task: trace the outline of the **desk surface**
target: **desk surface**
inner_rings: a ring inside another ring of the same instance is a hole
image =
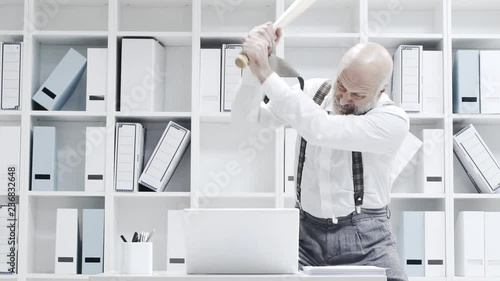
[[[306,281],[310,280],[317,281],[380,281],[386,281],[386,277],[362,276],[351,276],[347,277],[343,276],[310,276],[301,274],[273,275],[189,275],[181,273],[159,272],[154,272],[153,275],[145,276],[147,275],[125,275],[117,273],[110,273],[101,275],[91,276],[89,281],[154,281],[162,280],[177,281],[197,281],[206,280],[215,281],[219,280],[224,281],[253,281],[257,280],[268,281]]]

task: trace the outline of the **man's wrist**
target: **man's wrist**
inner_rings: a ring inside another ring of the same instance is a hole
[[[262,71],[261,71],[256,75],[261,85],[265,80],[273,73],[272,69],[268,68],[267,68]]]

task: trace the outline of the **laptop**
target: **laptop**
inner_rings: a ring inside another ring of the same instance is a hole
[[[299,234],[299,209],[184,209],[186,256],[186,273],[191,274],[293,274],[298,272]]]

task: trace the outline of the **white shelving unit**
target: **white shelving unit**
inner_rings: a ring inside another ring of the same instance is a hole
[[[195,0],[9,0],[0,2],[0,41],[24,41],[24,77],[22,107],[21,111],[0,111],[0,125],[19,125],[22,129],[20,180],[21,189],[17,196],[20,203],[20,225],[19,274],[12,276],[0,276],[4,280],[88,280],[89,276],[81,275],[70,276],[54,274],[55,218],[56,208],[105,208],[105,273],[120,271],[120,233],[129,237],[134,230],[155,228],[154,271],[166,271],[167,211],[186,208],[269,207],[294,207],[294,194],[281,194],[283,183],[283,130],[263,131],[255,138],[249,137],[243,129],[233,126],[229,113],[204,114],[199,111],[199,62],[201,45],[237,41],[254,26],[267,21],[272,21],[291,4],[293,0],[257,0],[229,1]],[[446,213],[446,278],[410,278],[414,281],[435,280],[483,281],[488,279],[455,277],[454,248],[454,222],[459,211],[471,210],[500,211],[500,195],[477,194],[452,152],[452,133],[469,123],[474,123],[496,156],[500,157],[499,135],[500,115],[452,115],[452,52],[461,48],[500,49],[500,4],[494,0],[398,0],[317,0],[315,5],[284,31],[284,37],[277,48],[277,54],[292,64],[306,78],[322,77],[333,78],[342,55],[356,43],[371,41],[379,43],[392,52],[401,44],[423,44],[425,49],[444,50],[444,93],[445,107],[442,114],[411,116],[411,131],[415,134],[425,128],[441,128],[445,130],[446,158],[445,193],[436,195],[418,193],[414,174],[405,174],[397,180],[393,190],[391,208],[394,233],[397,238],[400,213],[405,210],[442,211]],[[191,144],[165,193],[118,193],[113,190],[114,128],[117,121],[140,122],[147,128],[145,160],[149,157],[166,124],[174,119],[192,130]],[[108,100],[106,113],[85,112],[86,74],[73,95],[61,111],[43,112],[33,107],[31,97],[69,48],[74,48],[85,56],[88,47],[107,47],[109,51],[108,62]],[[118,106],[120,48],[123,37],[154,37],[166,47],[167,74],[166,97],[162,112],[123,113]],[[30,192],[30,153],[32,128],[37,125],[57,126],[59,147],[58,152],[62,165],[73,164],[58,180],[59,192]],[[84,158],[70,164],[64,156],[84,141],[85,126],[106,126],[106,190],[99,193],[86,193],[83,186]]]

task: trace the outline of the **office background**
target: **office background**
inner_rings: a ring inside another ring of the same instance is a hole
[[[291,4],[291,0],[214,1],[210,0],[8,0],[0,2],[0,41],[23,41],[23,75],[21,109],[17,111],[0,111],[0,126],[21,126],[21,160],[18,174],[16,199],[19,204],[19,262],[17,275],[0,277],[6,280],[89,280],[87,275],[59,275],[54,273],[56,214],[58,208],[105,209],[104,272],[120,271],[120,235],[142,229],[156,229],[154,244],[154,271],[165,271],[167,263],[167,211],[188,208],[225,208],[294,207],[294,191],[283,193],[285,131],[281,129],[275,132],[263,131],[254,139],[249,139],[243,131],[233,130],[230,123],[230,113],[203,113],[200,109],[200,47],[225,43],[239,43],[239,38],[257,24],[274,20]],[[442,113],[410,115],[412,133],[419,137],[423,129],[444,129],[444,194],[430,194],[422,192],[411,163],[395,183],[391,204],[393,228],[397,238],[402,211],[444,211],[446,219],[446,278],[413,278],[409,280],[490,280],[485,278],[455,277],[455,223],[461,211],[500,212],[500,195],[478,194],[453,153],[453,133],[469,123],[473,123],[496,157],[500,157],[500,143],[498,139],[499,115],[468,115],[452,114],[452,54],[457,49],[500,50],[500,2],[493,0],[474,1],[456,0],[318,0],[314,7],[286,29],[276,53],[297,68],[304,78],[333,77],[343,54],[356,43],[370,41],[380,43],[393,54],[401,44],[420,44],[427,50],[443,50],[443,90],[444,108]],[[168,121],[176,121],[191,130],[191,142],[164,193],[117,193],[113,184],[115,124],[119,122],[140,122],[146,127],[145,162],[149,158]],[[157,38],[166,48],[166,73],[165,98],[161,112],[130,113],[118,111],[121,41],[125,37]],[[32,108],[32,96],[71,47],[85,55],[87,48],[108,48],[107,92],[106,111],[98,113],[85,111],[86,73],[69,100],[60,111],[40,111]],[[30,191],[31,144],[32,128],[40,125],[55,126],[58,132],[56,148],[60,158],[56,192]],[[85,156],[78,152],[85,139],[85,129],[88,125],[106,127],[105,172],[105,192],[86,192],[84,186]],[[8,199],[5,191],[0,197]]]

